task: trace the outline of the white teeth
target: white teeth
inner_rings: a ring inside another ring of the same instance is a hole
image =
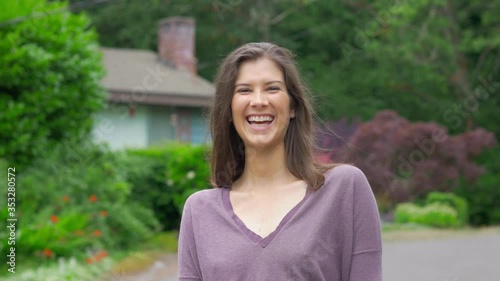
[[[248,121],[253,122],[260,122],[269,121],[273,121],[274,117],[270,116],[249,116],[248,119]]]

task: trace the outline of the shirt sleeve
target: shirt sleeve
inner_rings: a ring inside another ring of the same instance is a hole
[[[178,258],[179,280],[182,281],[202,281],[199,263],[197,254],[193,226],[193,221],[191,209],[191,196],[186,201],[183,210],[180,227],[178,245]]]
[[[353,203],[353,250],[352,255],[349,281],[382,281],[382,247],[380,227],[380,218],[375,198],[371,188],[366,177],[361,170],[357,169],[357,172],[354,180]]]

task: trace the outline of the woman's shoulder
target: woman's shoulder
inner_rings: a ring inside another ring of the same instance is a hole
[[[366,192],[371,193],[372,191],[366,176],[358,167],[348,164],[341,164],[329,170],[325,173],[324,186],[331,191],[336,194],[340,191],[344,191],[342,194],[346,194],[345,192],[348,191],[353,191],[346,193],[349,194],[357,194]]]
[[[205,189],[197,191],[191,194],[186,200],[185,205],[196,206],[202,206],[215,203],[218,198],[219,195],[220,197],[221,188],[207,188],[209,189]]]
[[[353,178],[362,179],[366,178],[365,174],[358,168],[357,167],[350,164],[341,164],[339,165],[334,167],[330,169],[324,173],[325,179],[325,183],[327,180],[334,179],[351,179]]]

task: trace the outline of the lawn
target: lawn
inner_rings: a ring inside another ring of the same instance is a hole
[[[384,242],[414,240],[437,239],[448,239],[458,237],[487,234],[500,234],[500,226],[494,226],[474,228],[470,227],[455,229],[441,229],[413,224],[397,225],[399,224],[383,224],[382,229],[382,238]]]

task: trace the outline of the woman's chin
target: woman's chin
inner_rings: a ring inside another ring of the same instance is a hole
[[[266,137],[267,138],[254,138],[250,139],[246,142],[245,143],[245,148],[248,152],[249,149],[262,150],[267,150],[272,149],[281,145],[284,145],[284,142],[280,142],[273,139],[270,139]]]

